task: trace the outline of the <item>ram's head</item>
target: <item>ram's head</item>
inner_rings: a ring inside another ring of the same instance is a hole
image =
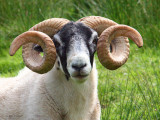
[[[98,57],[102,65],[108,69],[113,70],[117,69],[121,66],[127,61],[129,54],[129,41],[127,37],[131,38],[137,45],[139,47],[143,47],[143,41],[141,35],[134,29],[128,26],[124,25],[120,25],[106,18],[101,17],[97,16],[88,16],[90,17],[85,17],[81,19],[76,22],[70,22],[69,20],[60,18],[54,18],[46,20],[34,26],[28,31],[22,34],[15,38],[11,45],[10,50],[10,55],[14,55],[17,50],[23,45],[23,58],[24,62],[28,68],[35,72],[42,74],[47,72],[51,70],[54,66],[56,59],[57,55],[62,67],[63,72],[68,76],[75,77],[83,77],[87,76],[90,72],[92,67],[93,61],[93,57],[96,50],[97,50]],[[40,50],[44,52],[43,58],[40,54]]]

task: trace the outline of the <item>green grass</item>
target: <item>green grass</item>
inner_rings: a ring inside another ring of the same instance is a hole
[[[137,1],[129,0],[87,0],[70,0],[66,1],[62,0],[50,0],[46,1],[42,0],[29,0],[31,1],[23,0],[7,0],[9,1],[0,0],[0,76],[4,77],[8,77],[17,75],[18,71],[24,67],[24,64],[21,55],[21,49],[17,52],[15,56],[10,57],[8,51],[12,40],[17,36],[27,30],[34,25],[39,22],[49,18],[56,17],[60,17],[69,19],[75,21],[82,17],[92,15],[96,15],[106,17],[115,21],[120,24],[124,24],[129,25],[137,29],[141,34],[143,38],[144,42],[144,48],[138,49],[137,47],[132,41],[130,42],[131,46],[130,55],[127,63],[120,68],[114,71],[106,70],[99,62],[97,56],[96,57],[97,66],[99,74],[99,83],[98,88],[99,92],[99,96],[102,108],[102,112],[101,119],[104,120],[122,120],[126,119],[131,120],[160,120],[160,97],[159,99],[160,91],[160,61],[159,57],[160,51],[159,47],[160,47],[159,37],[160,33],[160,0],[135,0]]]
[[[160,74],[160,66],[157,66],[160,64],[160,60],[158,58],[158,53],[151,58],[146,54],[139,50],[135,52],[137,53],[131,53],[131,55],[128,61],[124,66],[119,69],[115,71],[112,71],[106,70],[102,67],[98,61],[96,62],[98,63],[99,77],[100,82],[99,83],[99,97],[101,101],[103,109],[102,112],[102,116],[103,120],[110,119],[114,120],[117,119],[127,119],[131,120],[132,119],[136,120],[147,119],[160,119],[160,110],[159,112],[160,104],[159,91],[160,87],[159,82]],[[157,51],[149,50],[148,49],[144,51],[148,53],[148,54],[152,54]],[[136,49],[132,47],[132,52]]]

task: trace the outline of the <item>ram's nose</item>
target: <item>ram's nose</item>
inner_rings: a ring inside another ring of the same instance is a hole
[[[88,65],[85,63],[73,63],[72,66],[73,69],[77,71],[80,71],[86,67]]]
[[[84,80],[85,78],[85,81],[91,71],[91,67],[90,60],[88,54],[84,54],[80,53],[79,54],[74,56],[69,59],[68,60],[67,68],[69,73],[72,78],[72,79],[77,80],[82,80],[82,79]]]

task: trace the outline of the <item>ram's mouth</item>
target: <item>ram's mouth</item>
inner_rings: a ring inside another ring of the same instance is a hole
[[[72,76],[79,79],[81,79],[86,78],[88,75],[79,75],[75,76]]]
[[[79,82],[80,83],[82,83],[87,80],[88,76],[89,75],[79,75],[81,74],[75,76],[71,76],[73,80],[75,80]]]

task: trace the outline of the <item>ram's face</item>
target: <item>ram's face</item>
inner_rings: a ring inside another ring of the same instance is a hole
[[[94,56],[95,50],[96,52],[97,38],[97,32],[89,28],[81,23],[77,23],[71,22],[67,24],[58,32],[58,33],[54,35],[53,40],[54,44],[55,44],[59,62],[61,70],[66,74],[67,78],[70,78],[79,82],[85,81],[88,76],[90,73],[92,68]]]

